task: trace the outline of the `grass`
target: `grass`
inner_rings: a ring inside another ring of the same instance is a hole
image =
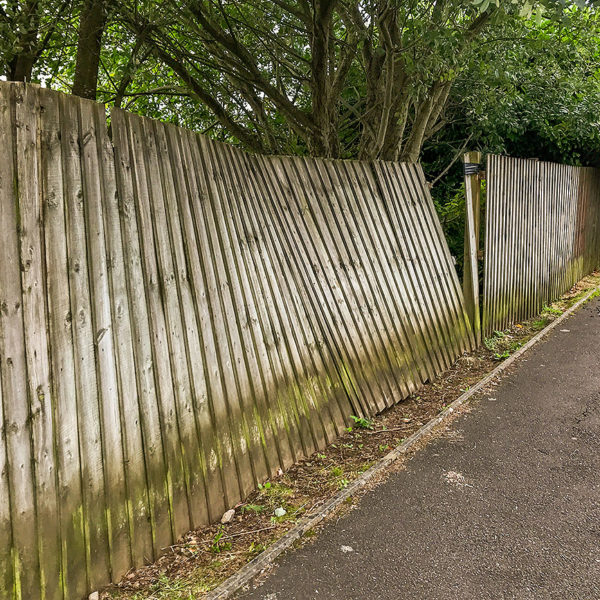
[[[600,285],[600,274],[594,274],[585,278],[580,282],[573,289],[560,299],[548,305],[544,305],[539,315],[531,319],[515,324],[503,331],[494,331],[492,335],[483,341],[484,345],[493,355],[494,360],[503,361],[518,350],[535,334],[544,329],[558,317],[588,294],[591,287]],[[590,299],[600,296],[600,290],[596,289],[591,295]]]
[[[184,579],[177,577],[172,578],[165,575],[161,575],[156,582],[151,585],[148,589],[130,596],[130,600],[196,600],[200,594],[204,594],[215,587],[215,581],[222,581],[225,577],[219,577],[218,572],[221,565],[220,561],[215,561],[212,565],[209,573],[205,573],[204,570],[196,576],[193,572],[189,578]]]

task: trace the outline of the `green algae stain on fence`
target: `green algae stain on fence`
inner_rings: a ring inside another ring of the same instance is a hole
[[[60,262],[61,284],[49,290],[58,268],[36,255],[34,267],[44,274],[39,291],[49,296],[46,319],[62,296],[70,314],[83,315],[59,338],[55,321],[42,323],[48,335],[53,397],[57,396],[54,452],[67,448],[78,456],[70,464],[80,484],[58,487],[62,513],[59,538],[62,573],[49,573],[52,561],[28,569],[18,559],[46,545],[31,526],[31,539],[0,540],[0,557],[9,555],[11,596],[20,598],[39,578],[57,582],[67,596],[84,596],[146,558],[155,558],[190,527],[216,520],[261,481],[325,445],[348,426],[351,415],[368,417],[398,401],[443,369],[472,343],[459,284],[419,166],[255,157],[184,130],[114,110],[112,116],[112,148],[106,132],[103,106],[30,86],[31,94],[44,93],[46,127],[60,144],[42,143],[33,156],[43,182],[63,182],[64,199],[41,217],[53,218],[54,262]],[[11,205],[24,179],[22,167],[7,178],[15,181],[10,191],[0,186],[0,207]],[[72,382],[56,360],[66,346],[73,353]],[[55,389],[73,389],[73,411]],[[13,98],[13,85],[0,81],[0,97]],[[2,282],[15,274],[0,260]],[[14,127],[0,132],[11,148]],[[16,241],[20,223],[12,219],[10,234]],[[23,402],[23,398],[1,396],[2,404]],[[19,523],[18,507],[11,505],[9,517]],[[68,435],[77,440],[72,449],[64,444]],[[62,429],[65,413],[70,413],[69,428]],[[24,343],[17,349],[24,357],[29,350]],[[27,421],[29,445],[34,423]],[[61,594],[47,588],[48,598]],[[9,166],[23,159],[15,155]]]
[[[597,232],[600,228],[600,169],[562,165],[493,155],[488,158],[487,178],[488,182],[486,220],[486,247],[484,269],[484,334],[489,336],[493,330],[501,330],[513,323],[533,317],[546,304],[558,298],[578,281],[600,265],[600,249],[597,243]],[[509,248],[503,241],[507,239],[512,242]]]

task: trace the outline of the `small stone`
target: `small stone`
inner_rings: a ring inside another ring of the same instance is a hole
[[[412,419],[407,417],[408,418],[403,418],[403,422],[405,423],[409,423],[412,422]]]
[[[97,591],[95,591],[88,595],[88,600],[99,600],[99,592]]]
[[[351,546],[343,545],[341,547],[341,551],[344,553],[349,553],[354,551],[352,547]]]
[[[286,511],[283,507],[279,507],[275,509],[274,514],[275,517],[283,517],[285,514],[286,516]]]
[[[230,509],[224,513],[221,519],[221,523],[223,524],[227,524],[231,522],[232,521],[235,514],[235,510],[234,509]]]

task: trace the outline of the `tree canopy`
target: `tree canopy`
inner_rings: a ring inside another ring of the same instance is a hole
[[[599,16],[594,6],[584,1],[575,6],[566,2],[419,0],[95,0],[0,0],[0,69],[7,79],[32,81],[173,122],[240,145],[253,152],[415,161],[422,157],[434,172],[443,172],[468,140],[472,148],[577,162],[591,161],[600,147],[597,107],[600,99],[599,64]]]

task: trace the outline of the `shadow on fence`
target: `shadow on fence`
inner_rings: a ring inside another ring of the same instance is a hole
[[[499,156],[489,156],[488,161],[487,180],[486,239],[483,306],[483,330],[488,335],[495,330],[501,330],[512,323],[532,317],[539,313],[544,305],[559,297],[584,276],[600,265],[600,169],[578,167]]]
[[[157,556],[183,532],[215,520],[268,477],[333,440],[352,415],[371,415],[395,403],[444,369],[473,344],[459,283],[419,165],[253,156],[185,130],[115,110],[111,116],[112,142],[107,133],[104,106],[34,86],[1,82],[0,87],[0,143],[6,154],[0,164],[0,405],[3,425],[0,447],[0,598],[79,598]]]
[[[476,343],[459,283],[420,165],[253,156],[191,132],[117,110],[111,114],[111,141],[102,105],[29,85],[0,82],[0,144],[6,155],[0,163],[0,417],[0,599],[78,599],[157,556],[187,530],[213,522],[267,478],[332,441],[354,415],[367,417],[396,403],[442,371]],[[599,177],[596,171],[491,156],[489,169],[484,314],[486,332],[534,313],[598,264]]]

